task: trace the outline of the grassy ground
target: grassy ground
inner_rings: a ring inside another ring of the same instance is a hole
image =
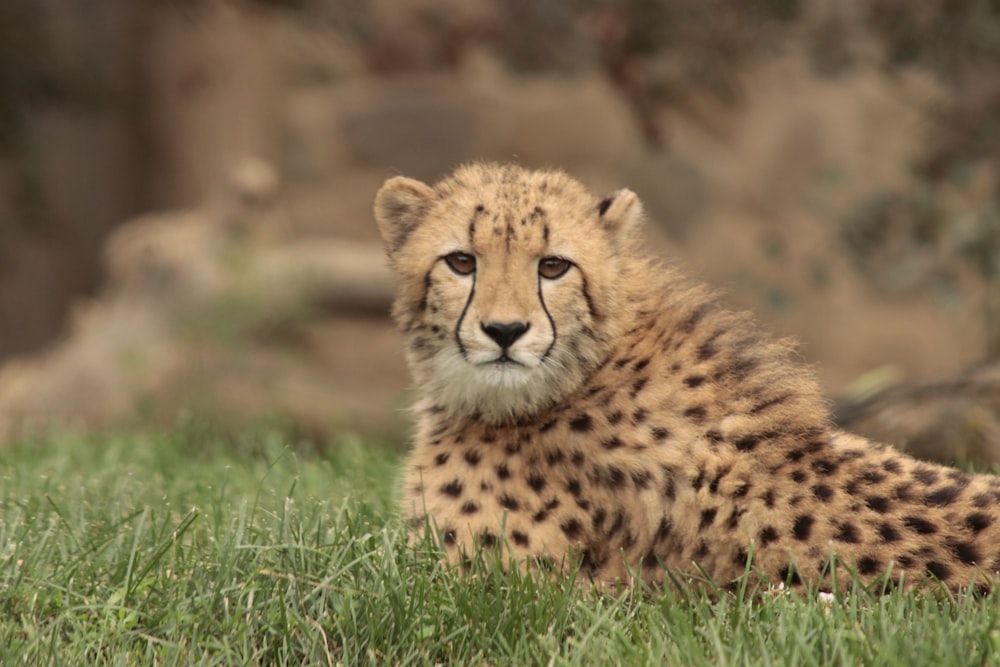
[[[485,571],[476,577],[456,578],[419,550],[408,548],[400,525],[392,513],[392,491],[399,456],[387,448],[348,439],[324,455],[270,430],[234,438],[210,429],[187,427],[166,434],[99,438],[51,437],[0,449],[0,664],[412,664],[453,663],[526,664],[606,664],[973,665],[1000,662],[1000,600],[955,599],[938,592],[873,598],[861,593],[830,604],[788,596],[749,601],[733,595],[714,602],[698,594],[602,595],[549,581]]]

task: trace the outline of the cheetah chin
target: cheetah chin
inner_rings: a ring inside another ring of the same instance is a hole
[[[429,525],[450,562],[463,564],[477,548],[521,567],[546,562],[557,575],[571,565],[598,585],[659,584],[706,574],[719,586],[731,586],[748,572],[753,584],[838,590],[853,579],[908,587],[936,580],[951,588],[990,587],[1000,567],[1000,479],[916,461],[896,450],[835,429],[812,371],[796,359],[793,345],[762,333],[748,314],[729,311],[712,292],[651,255],[643,240],[641,203],[628,189],[599,198],[561,171],[531,171],[514,165],[470,164],[432,186],[403,176],[387,180],[375,198],[375,218],[400,285],[392,315],[405,336],[407,357],[419,394],[416,429],[402,488],[402,508],[418,538]]]
[[[445,349],[435,355],[432,361],[431,379],[429,386],[442,402],[452,406],[454,411],[460,414],[469,414],[477,412],[482,416],[493,421],[501,421],[523,413],[535,411],[549,401],[547,389],[562,372],[557,363],[551,360],[531,362],[498,362],[496,358],[486,361],[478,361],[464,358],[453,349]]]

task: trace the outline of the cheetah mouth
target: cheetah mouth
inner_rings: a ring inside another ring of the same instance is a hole
[[[516,360],[509,356],[505,351],[502,355],[490,361],[486,362],[486,365],[490,366],[499,367],[520,366],[524,366],[523,363]]]

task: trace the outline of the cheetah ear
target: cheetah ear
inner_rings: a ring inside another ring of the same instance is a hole
[[[433,195],[433,190],[427,185],[420,181],[404,177],[395,177],[386,181],[376,194],[374,205],[374,215],[390,258],[404,246],[408,237],[421,221]]]
[[[640,201],[635,193],[627,189],[621,189],[601,201],[598,205],[598,212],[602,223],[607,231],[614,233],[626,232],[639,224],[643,217],[643,209]]]

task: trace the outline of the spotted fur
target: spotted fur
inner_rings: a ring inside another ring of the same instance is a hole
[[[520,562],[578,563],[595,582],[628,584],[636,576],[655,586],[673,574],[705,572],[721,585],[740,577],[751,559],[756,576],[773,583],[831,585],[837,561],[848,565],[865,581],[891,570],[891,580],[908,586],[934,578],[955,589],[1000,571],[1000,479],[918,462],[892,449],[834,429],[812,372],[795,359],[792,346],[761,333],[748,315],[725,309],[710,291],[650,257],[640,244],[641,204],[627,189],[602,200],[560,171],[529,171],[513,165],[472,164],[432,186],[399,176],[386,182],[375,199],[376,218],[401,287],[393,315],[406,336],[408,358],[419,392],[417,429],[402,489],[402,508],[418,532],[431,524],[452,562],[460,562],[476,548],[492,548]],[[543,276],[562,263],[569,267],[557,277]]]

